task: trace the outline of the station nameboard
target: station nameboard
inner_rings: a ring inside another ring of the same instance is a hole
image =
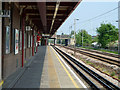
[[[51,35],[47,34],[42,34],[43,37],[49,37]]]
[[[0,10],[0,17],[6,17],[10,18],[10,10]]]

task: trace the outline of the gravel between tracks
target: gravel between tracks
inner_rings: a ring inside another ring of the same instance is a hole
[[[81,54],[80,53],[76,53],[76,57],[79,62],[80,62],[94,71],[105,78],[106,79],[118,86],[120,87],[120,82],[119,82],[111,77],[103,73],[102,73],[96,69],[91,66],[86,64],[81,60],[80,61],[80,57],[85,60],[87,60],[93,63],[101,65],[111,70],[116,70],[119,74],[120,68],[120,67],[119,67],[115,65],[111,65],[107,63],[104,62],[103,64],[103,62],[89,57]],[[71,55],[72,55],[75,53],[71,50],[69,50],[59,46],[56,46],[61,49],[67,53]]]

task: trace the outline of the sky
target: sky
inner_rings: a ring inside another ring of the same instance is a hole
[[[57,33],[58,35],[62,33],[69,34],[70,34],[71,30],[74,30],[74,19],[78,19],[80,20],[76,20],[76,33],[80,31],[81,29],[85,29],[89,34],[93,36],[97,35],[96,28],[100,27],[100,24],[103,23],[110,23],[114,25],[118,28],[118,23],[116,21],[118,20],[118,1],[120,1],[120,0],[83,0],[73,12],[62,25],[57,31]],[[113,11],[104,15],[101,16],[97,18],[94,17],[98,16],[107,12],[111,10],[113,10]],[[116,10],[114,10],[112,9],[117,8]],[[93,20],[90,18],[94,18]],[[92,20],[88,20],[90,19],[91,19]]]

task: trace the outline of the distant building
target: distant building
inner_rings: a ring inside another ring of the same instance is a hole
[[[72,38],[70,38],[70,45],[74,45],[75,43],[74,44],[74,39]]]
[[[92,36],[92,39],[96,38],[98,35],[94,36]]]
[[[70,35],[56,35],[56,38],[59,39],[70,39]]]

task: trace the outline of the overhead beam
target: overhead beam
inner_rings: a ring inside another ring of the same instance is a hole
[[[40,12],[36,9],[32,10],[34,9],[26,9],[26,11],[24,12],[29,13],[38,13]]]
[[[38,4],[35,2],[19,2],[19,5],[27,5],[32,6],[36,6]]]
[[[40,18],[40,15],[29,15],[29,18]]]
[[[46,2],[37,2],[37,5],[41,19],[45,33],[47,29],[46,26],[47,28],[47,24],[46,20],[47,22],[46,17]]]

